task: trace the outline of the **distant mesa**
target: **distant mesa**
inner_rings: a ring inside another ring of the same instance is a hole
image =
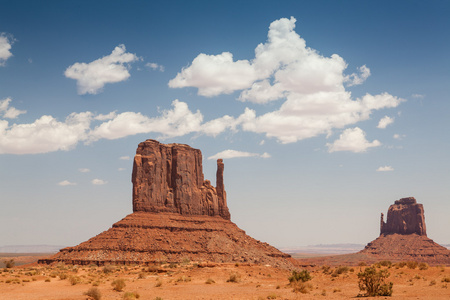
[[[227,262],[243,262],[261,264],[269,264],[276,267],[291,269],[295,267],[296,261],[289,255],[282,252],[266,243],[253,239],[231,222],[223,180],[224,164],[220,158],[217,162],[216,187],[212,186],[209,180],[204,180],[201,151],[184,144],[163,144],[153,140],[147,140],[139,144],[134,161],[132,177],[133,189],[132,195],[133,213],[116,223],[108,230],[74,247],[65,248],[49,259],[43,259],[38,262],[47,264],[58,262],[81,265],[94,264],[100,265],[109,264],[151,264],[161,262],[181,262],[187,259],[192,261]]]
[[[408,197],[396,201],[389,208],[386,222],[384,222],[384,217],[381,213],[380,232],[380,236],[375,240],[369,243],[363,250],[357,253],[368,255],[369,258],[381,260],[386,259],[393,261],[405,261],[410,260],[421,261],[433,264],[450,264],[450,250],[436,243],[427,237],[423,204],[418,203],[414,197]]]

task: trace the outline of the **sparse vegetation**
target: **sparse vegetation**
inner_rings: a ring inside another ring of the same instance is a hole
[[[365,292],[365,296],[370,296],[368,297],[377,296],[392,296],[393,290],[393,282],[385,283],[385,281],[391,274],[386,270],[381,270],[377,271],[375,267],[369,267],[365,268],[364,272],[358,273],[359,287],[360,291]]]
[[[6,269],[9,269],[14,267],[15,266],[15,262],[14,259],[9,259],[11,260],[5,260],[4,263]]]
[[[214,284],[215,282],[212,278],[208,278],[205,282],[205,284]]]
[[[426,270],[430,267],[429,266],[427,263],[423,262],[420,262],[418,266],[419,270]]]
[[[85,295],[92,298],[94,300],[100,300],[101,298],[101,293],[98,288],[92,287],[94,288],[91,288],[86,292],[83,294]]]
[[[125,292],[123,296],[123,298],[124,300],[128,300],[139,299],[140,297],[140,295],[136,292]]]
[[[234,274],[231,274],[227,281],[228,282],[236,283],[240,282],[240,278],[241,278],[240,274],[236,273],[232,273]]]
[[[347,273],[349,271],[349,267],[345,266],[341,266],[337,267],[331,275],[333,277],[338,277],[339,275]]]
[[[406,264],[409,269],[414,269],[418,267],[418,262],[414,261],[408,261]]]
[[[126,287],[125,280],[123,279],[118,279],[114,280],[111,284],[112,285],[114,290],[119,292],[124,291],[122,290]]]
[[[309,271],[305,270],[298,272],[294,270],[295,271],[292,271],[291,275],[288,279],[290,283],[295,283],[300,281],[302,282],[306,282],[312,279],[312,278]]]
[[[103,270],[103,273],[107,274],[111,273],[115,271],[115,267],[111,265],[108,265],[104,266],[102,270]]]

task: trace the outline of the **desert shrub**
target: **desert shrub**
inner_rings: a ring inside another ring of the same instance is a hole
[[[156,281],[155,287],[161,287],[163,283],[162,283],[161,279],[158,278]]]
[[[407,265],[407,262],[399,262],[395,264],[395,267],[398,268],[402,268]]]
[[[68,278],[68,275],[65,273],[59,273],[59,278],[62,280],[64,280]]]
[[[337,277],[341,274],[344,274],[348,272],[349,271],[349,267],[345,266],[340,266],[336,268],[332,274],[332,277]]]
[[[305,282],[311,280],[312,278],[309,271],[305,270],[298,272],[294,270],[295,271],[292,271],[291,275],[288,279],[290,283],[293,283],[301,281],[301,282]]]
[[[108,265],[104,266],[102,270],[104,274],[105,273],[106,274],[111,273],[115,271],[115,267],[111,265]]]
[[[146,278],[146,274],[142,272],[140,274],[139,272],[138,279],[145,279]]]
[[[359,266],[367,266],[367,263],[362,261],[363,262],[359,262],[358,265]]]
[[[45,282],[51,282],[51,280],[52,279],[49,278],[45,279]]]
[[[212,279],[212,278],[208,278],[205,282],[205,284],[212,284],[216,282]]]
[[[100,300],[101,298],[101,293],[98,288],[92,287],[94,288],[91,288],[86,292],[83,294],[94,299],[95,300]]]
[[[293,289],[292,291],[296,293],[300,293],[298,292],[305,294],[310,292],[313,288],[314,287],[310,284],[305,282],[299,281],[298,281],[293,284]]]
[[[8,268],[13,268],[15,265],[15,263],[14,259],[9,259],[11,260],[5,260],[4,262],[5,268],[10,269]]]
[[[69,283],[70,281],[71,285],[75,285],[81,282],[81,278],[77,276],[70,276],[69,279]]]
[[[175,263],[170,263],[168,267],[171,268],[176,268],[179,266]]]
[[[367,296],[371,297],[374,296],[391,296],[393,291],[393,282],[385,283],[385,279],[389,277],[390,273],[386,270],[381,270],[377,271],[375,267],[368,267],[362,272],[358,273],[359,287],[360,291],[365,291]]]
[[[385,267],[390,267],[392,266],[392,262],[388,260],[384,260],[377,263],[379,264],[377,265]]]
[[[189,282],[191,281],[191,277],[183,276],[179,277],[176,281],[177,282]]]
[[[433,281],[430,281],[429,285],[431,286],[436,285],[436,281],[435,280],[431,280]]]
[[[153,300],[163,300],[163,298],[159,297],[157,297]]]
[[[416,261],[408,261],[406,264],[408,268],[413,269],[417,268],[418,264]]]
[[[430,267],[429,266],[427,263],[423,262],[420,262],[418,266],[419,270],[426,270]]]
[[[330,266],[328,265],[323,265],[321,268],[322,272],[325,274],[329,273],[330,269]]]
[[[279,296],[275,294],[271,294],[267,296],[267,299],[277,299],[278,297]]]
[[[232,274],[231,274],[227,281],[228,282],[236,283],[239,282],[241,277],[240,274],[234,273]]]
[[[450,277],[445,277],[441,279],[441,282],[448,282],[446,283],[450,282]]]
[[[110,284],[112,285],[114,290],[120,292],[126,287],[125,280],[120,278],[115,280]]]
[[[124,292],[123,298],[124,300],[128,300],[139,299],[140,297],[140,295],[136,292],[126,292],[125,294]]]

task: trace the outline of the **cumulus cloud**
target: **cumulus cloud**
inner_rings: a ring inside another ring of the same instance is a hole
[[[11,51],[12,45],[14,42],[14,38],[11,36],[9,36],[5,33],[0,33],[0,66],[4,66],[6,62],[12,55]]]
[[[329,134],[334,128],[342,128],[369,118],[374,110],[397,107],[404,100],[386,93],[375,95],[368,94],[355,100],[345,86],[361,84],[370,76],[370,69],[365,65],[358,68],[359,73],[345,74],[347,64],[343,58],[336,54],[326,57],[306,46],[306,42],[294,31],[296,19],[292,17],[290,19],[282,18],[271,23],[266,42],[258,45],[255,50],[255,57],[251,60],[233,60],[233,54],[226,52],[216,55],[199,54],[188,67],[182,69],[169,83],[171,88],[192,87],[198,88],[198,95],[211,96],[241,91],[238,100],[260,104],[278,100],[284,100],[279,109],[258,116],[256,110],[247,108],[242,115],[235,119],[230,117],[222,120],[215,120],[219,132],[222,128],[235,129],[239,124],[243,130],[264,134],[268,137],[273,137],[284,143],[290,143],[322,134]]]
[[[391,166],[381,166],[375,171],[379,172],[383,172],[394,171],[394,168]]]
[[[159,70],[160,72],[164,72],[165,68],[165,67],[156,63],[146,63],[145,66],[153,70]]]
[[[339,138],[332,143],[333,144],[327,143],[329,153],[330,152],[347,151],[358,153],[365,152],[368,148],[380,146],[382,144],[377,140],[373,140],[375,141],[369,142],[365,137],[365,132],[356,126],[355,128],[349,128],[343,131]]]
[[[134,54],[126,52],[125,44],[124,46],[123,44],[116,47],[111,54],[89,63],[76,63],[68,67],[64,73],[66,77],[77,80],[78,94],[82,95],[85,94],[96,94],[100,92],[106,83],[114,83],[124,81],[130,77],[129,68],[129,64],[141,59]]]
[[[223,159],[239,158],[244,157],[252,157],[271,158],[270,154],[266,153],[261,154],[255,153],[246,152],[228,149],[218,153],[207,158],[209,159],[209,160],[222,158]]]
[[[45,115],[36,120],[32,123],[24,124],[14,124],[10,125],[7,120],[0,120],[0,154],[8,153],[17,154],[28,154],[43,153],[61,150],[69,150],[75,147],[79,141],[85,140],[88,136],[88,132],[92,116],[90,112],[72,113],[62,122],[49,115]]]
[[[27,112],[24,110],[19,110],[13,107],[10,107],[9,105],[12,100],[11,98],[5,98],[7,99],[0,100],[0,115],[4,116],[2,117],[4,118],[13,119],[17,118],[20,114],[24,114]]]
[[[100,179],[96,179],[98,178],[94,179],[90,182],[94,185],[103,185],[107,184],[107,181]]]
[[[380,120],[377,126],[377,128],[381,129],[385,129],[386,127],[394,122],[394,118],[388,117],[390,116],[386,116],[381,119]]]
[[[76,185],[76,183],[68,181],[69,180],[65,180],[60,182],[59,181],[58,185],[63,186],[71,186]]]
[[[90,172],[90,169],[88,168],[82,168],[78,169],[79,171],[80,172],[85,173]]]

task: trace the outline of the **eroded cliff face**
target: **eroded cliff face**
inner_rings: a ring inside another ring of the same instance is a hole
[[[386,223],[383,219],[383,214],[381,214],[380,234],[411,234],[415,233],[422,236],[426,236],[426,229],[423,205],[417,203],[416,199],[412,197],[399,199],[392,205],[389,208]]]
[[[230,215],[227,205],[223,179],[224,164],[220,158],[217,162],[218,167],[216,182],[218,187],[213,187],[208,180],[204,180],[202,165],[202,156],[201,151],[184,144],[162,144],[154,140],[147,140],[139,144],[134,161],[132,178],[133,188],[133,212],[171,212],[186,215],[199,215],[220,216],[225,219],[230,220]]]

